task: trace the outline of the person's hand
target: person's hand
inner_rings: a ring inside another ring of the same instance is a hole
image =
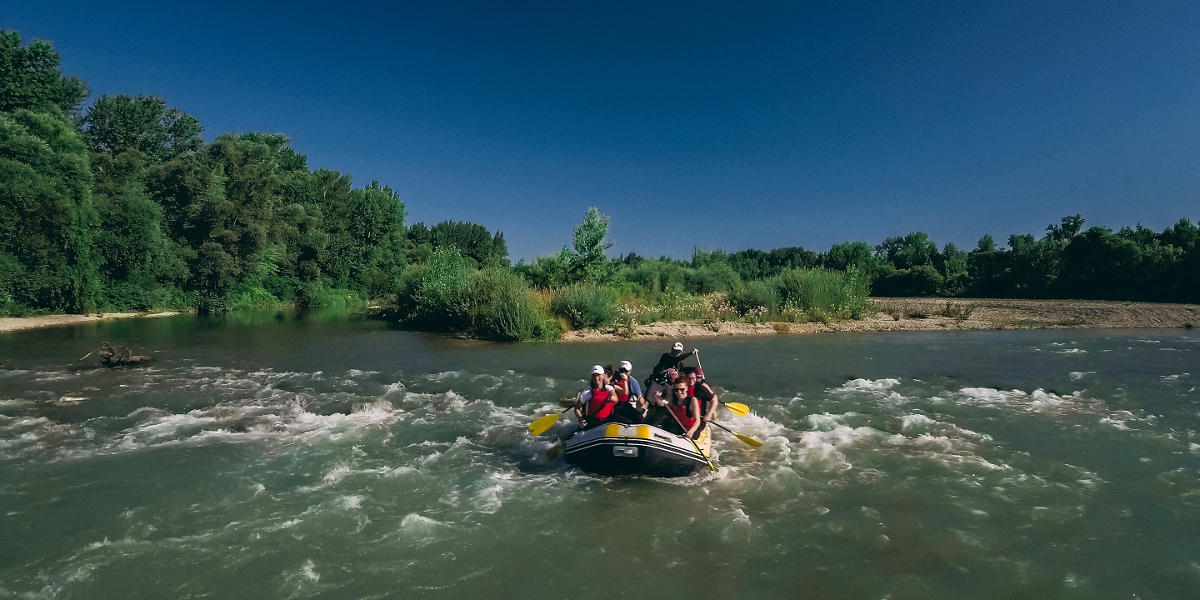
[[[699,351],[698,348],[694,348],[692,351],[693,354],[698,354]]]

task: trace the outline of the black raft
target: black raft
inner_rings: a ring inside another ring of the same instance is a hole
[[[627,425],[612,423],[575,433],[566,443],[564,456],[567,462],[583,470],[603,475],[643,475],[665,477],[687,476],[709,466],[708,459],[711,455],[711,442],[709,428],[702,429],[695,445],[687,439],[652,426],[643,424]]]

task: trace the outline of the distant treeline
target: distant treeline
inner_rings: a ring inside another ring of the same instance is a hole
[[[690,260],[608,257],[608,218],[590,208],[566,247],[555,255],[511,266],[504,236],[472,223],[405,224],[406,207],[392,188],[375,182],[354,189],[349,176],[330,170],[311,170],[282,134],[224,134],[206,144],[199,121],[155,96],[103,95],[85,108],[86,84],[60,72],[58,54],[44,41],[23,45],[17,33],[0,31],[0,315],[179,308],[209,311],[288,305],[338,308],[378,300],[409,326],[502,339],[555,338],[568,327],[612,326],[628,332],[636,324],[662,319],[822,320],[859,317],[868,308],[867,294],[1128,299],[1195,302],[1200,299],[1200,230],[1185,218],[1167,230],[1085,228],[1078,214],[1049,227],[1045,236],[1013,235],[1002,249],[987,235],[969,252],[948,243],[940,249],[922,232],[887,239],[878,246],[848,241],[819,254],[799,247],[732,252],[696,250]]]

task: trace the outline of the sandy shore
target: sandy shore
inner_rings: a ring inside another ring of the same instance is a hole
[[[734,335],[769,335],[835,332],[924,331],[955,330],[1069,328],[1175,328],[1200,325],[1200,305],[1102,301],[915,298],[875,298],[875,312],[861,320],[818,323],[663,322],[636,326],[632,336],[618,334],[612,328],[572,331],[563,336],[564,341],[613,341],[625,339],[688,338]]]
[[[0,317],[0,333],[49,327],[80,324],[120,318],[145,318],[171,316],[180,313],[172,311],[150,313],[99,313],[83,315],[63,314],[28,317]]]

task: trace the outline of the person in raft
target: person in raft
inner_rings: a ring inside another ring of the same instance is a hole
[[[690,352],[686,353],[683,352],[684,348],[682,342],[675,342],[670,351],[662,354],[658,362],[653,369],[646,381],[646,387],[649,388],[651,382],[658,380],[667,369],[672,369],[679,370],[681,362],[691,356],[698,354],[698,349],[694,349]]]
[[[602,424],[612,417],[617,401],[616,391],[613,386],[609,385],[605,369],[600,365],[595,365],[592,369],[589,388],[581,391],[578,396],[574,411],[582,429],[588,429]]]
[[[689,367],[684,369],[689,383],[689,393],[697,398],[700,404],[701,417],[707,422],[715,421],[719,397],[706,380],[700,367]]]
[[[653,425],[669,432],[695,439],[701,430],[702,422],[698,399],[688,393],[687,380],[680,376],[671,386],[671,398],[667,403],[665,409],[656,413]]]
[[[622,414],[629,423],[641,423],[646,414],[646,404],[640,383],[631,375],[632,365],[629,361],[620,361],[613,379],[612,384],[617,393],[618,405],[616,412]]]

